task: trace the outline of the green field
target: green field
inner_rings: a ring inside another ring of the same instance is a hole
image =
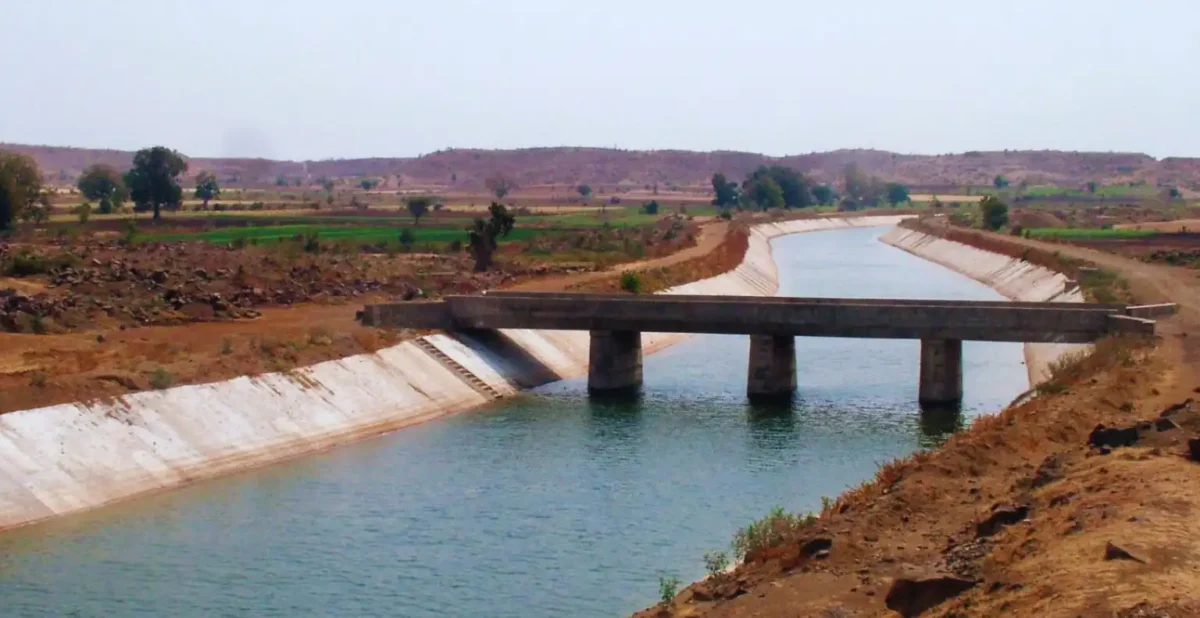
[[[1030,238],[1047,239],[1107,239],[1138,238],[1152,236],[1158,232],[1151,230],[1123,229],[1078,228],[1034,228],[1025,230]]]
[[[403,230],[408,228],[416,243],[448,243],[456,240],[466,243],[468,234],[463,228],[431,227],[361,226],[315,225],[293,225],[229,228],[198,232],[137,235],[138,241],[161,242],[200,241],[223,244],[241,240],[257,242],[273,242],[316,234],[321,241],[334,241],[345,240],[368,243],[396,241]],[[507,241],[526,240],[548,232],[544,230],[516,228],[503,240]]]

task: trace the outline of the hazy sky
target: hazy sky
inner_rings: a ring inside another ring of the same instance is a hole
[[[859,147],[921,153],[1013,148],[1143,151],[1156,156],[1200,156],[1200,0],[737,0],[105,0],[0,0],[0,141],[129,149],[162,143],[192,156],[250,156],[310,158],[417,155],[448,147],[602,146],[643,149],[729,149],[781,154]]]

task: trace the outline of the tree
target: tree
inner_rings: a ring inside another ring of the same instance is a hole
[[[1099,184],[1095,181],[1089,181],[1087,184],[1087,189],[1088,193],[1093,194],[1097,193],[1096,192]]]
[[[323,189],[332,196],[335,187],[335,183],[332,179],[324,178],[320,183]]]
[[[497,202],[493,202],[489,209],[490,219],[476,218],[471,227],[467,228],[468,234],[468,247],[475,261],[474,272],[484,272],[492,266],[494,253],[497,247],[498,238],[506,236],[511,232],[515,224],[515,217],[510,214],[505,206]]]
[[[856,202],[870,199],[872,197],[873,181],[869,175],[859,169],[856,165],[851,163],[846,166],[843,171],[843,177],[844,191],[847,197]]]
[[[414,225],[419,226],[420,218],[426,214],[430,209],[434,202],[433,197],[422,196],[417,197],[408,197],[405,202],[408,212],[414,217]]]
[[[887,186],[887,199],[890,204],[895,207],[910,200],[909,191],[908,187],[899,183],[889,183]]]
[[[832,204],[836,198],[835,193],[832,187],[828,185],[817,185],[812,188],[812,194],[817,203],[821,205],[825,205]]]
[[[379,179],[361,179],[359,184],[362,189],[368,191],[374,189],[379,183]]]
[[[1008,206],[1003,202],[994,196],[986,196],[980,203],[980,210],[982,217],[984,226],[988,229],[995,231],[1004,227],[1008,222]]]
[[[729,207],[737,204],[739,200],[739,188],[737,183],[728,181],[723,173],[715,173],[712,178],[712,184],[715,196],[712,204],[719,207]]]
[[[102,164],[97,164],[87,167],[77,182],[77,186],[84,197],[99,202],[98,210],[102,214],[108,214],[120,206],[128,197],[128,192],[121,175],[115,167]]]
[[[785,203],[782,189],[773,178],[767,176],[753,180],[749,187],[743,185],[743,194],[760,209],[765,210],[783,207]]]
[[[24,155],[0,151],[0,231],[11,230],[16,220],[41,219],[48,213],[49,199],[43,188],[41,173],[32,157]]]
[[[180,153],[162,146],[156,146],[138,151],[135,155],[132,169],[127,172],[125,180],[136,208],[140,210],[153,209],[153,220],[160,220],[160,211],[163,206],[178,207],[182,200],[182,190],[177,179],[187,170],[187,164]]]
[[[289,184],[287,179],[285,175],[281,174],[276,176],[275,185],[281,187],[286,186]]]
[[[1168,198],[1172,200],[1179,199],[1182,195],[1180,191],[1177,187],[1170,187],[1167,192]]]
[[[1009,186],[1010,182],[1005,176],[1001,175],[997,175],[993,180],[993,184],[996,189],[1001,189],[1005,188]]]
[[[486,178],[485,185],[495,196],[497,200],[502,200],[510,193],[517,188],[516,183],[501,173],[497,172]]]
[[[652,215],[657,215],[660,207],[657,201],[653,200],[643,205],[642,210],[645,214]]]
[[[208,171],[201,171],[196,178],[196,185],[194,195],[196,198],[202,200],[204,209],[207,209],[209,201],[220,196],[220,188],[216,176],[212,173]]]
[[[768,179],[779,188],[781,197],[781,205],[788,208],[800,208],[811,206],[813,202],[811,191],[812,182],[808,178],[792,169],[781,166],[760,166],[746,178],[742,186],[742,194],[751,196],[751,200],[760,206],[765,208],[763,198],[775,192],[770,186],[759,187]]]
[[[577,191],[583,199],[584,202],[588,202],[592,193],[592,188],[586,184],[582,184],[577,187]]]

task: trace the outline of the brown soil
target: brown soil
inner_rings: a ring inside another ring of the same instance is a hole
[[[1200,463],[1188,459],[1188,440],[1200,433],[1200,414],[1195,403],[1171,413],[1171,423],[1136,430],[1138,421],[1156,421],[1168,407],[1187,400],[1200,383],[1200,342],[1187,335],[1200,327],[1200,282],[1187,270],[1144,263],[1088,249],[988,234],[966,233],[960,237],[1015,255],[1028,251],[1051,259],[1057,252],[1113,270],[1126,277],[1137,300],[1179,302],[1180,314],[1160,324],[1161,339],[1156,346],[1116,340],[1099,347],[1097,355],[1061,370],[1043,395],[976,422],[941,448],[881,467],[876,479],[839,497],[817,520],[779,547],[754,553],[733,573],[690,586],[667,607],[652,607],[640,616],[1010,616],[1200,616],[1200,484]],[[1133,429],[1133,445],[1101,448],[1088,443],[1096,425]]]

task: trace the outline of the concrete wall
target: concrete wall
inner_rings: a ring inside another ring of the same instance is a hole
[[[970,277],[991,287],[1010,300],[1026,302],[1084,302],[1082,291],[1061,273],[1008,256],[989,252],[975,247],[899,227],[895,227],[884,234],[881,241]],[[1041,383],[1048,375],[1048,365],[1062,355],[1086,347],[1078,344],[1039,344],[1025,345],[1026,364],[1031,384]]]
[[[0,530],[231,472],[272,463],[480,405],[489,400],[430,353],[431,347],[500,393],[586,372],[589,340],[586,332],[510,330],[500,343],[435,335],[370,354],[326,362],[294,371],[134,394],[112,403],[67,404],[0,415]],[[785,234],[849,227],[896,225],[900,217],[863,217],[850,219],[806,220],[759,226],[753,232],[745,260],[734,271],[665,291],[669,294],[773,295],[779,286],[768,239]],[[646,333],[643,349],[648,353],[680,340],[685,336]]]

